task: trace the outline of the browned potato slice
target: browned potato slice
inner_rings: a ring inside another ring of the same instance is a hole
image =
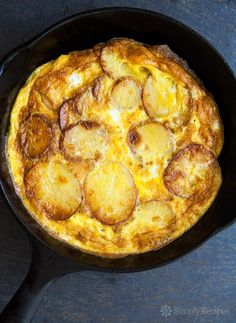
[[[165,171],[164,176],[164,181],[166,186],[170,192],[176,195],[184,198],[193,199],[198,197],[205,192],[210,189],[212,181],[216,167],[219,167],[214,155],[203,146],[196,144],[190,144],[180,151],[173,157]]]
[[[59,111],[59,122],[61,130],[62,130],[73,124],[77,123],[82,113],[82,106],[78,103],[80,103],[80,93],[79,95],[75,95],[75,96],[65,101],[62,105]]]
[[[186,88],[179,84],[178,84],[164,73],[160,72],[156,72],[156,76],[150,75],[148,78],[144,87],[143,94],[143,102],[147,112],[150,117],[154,119],[160,119],[163,121],[167,121],[172,128],[178,127],[187,124],[190,118],[190,96],[189,92]]]
[[[79,181],[63,164],[52,161],[48,163],[43,162],[37,164],[25,175],[25,188],[26,194],[38,211],[42,211],[50,218],[54,220],[64,220],[72,216],[80,205],[82,200],[82,196]]]
[[[122,230],[122,235],[129,235],[131,239],[133,245],[135,249],[142,251],[146,250],[147,251],[153,248],[159,248],[168,241],[168,238],[175,228],[176,226],[176,216],[171,207],[167,204],[160,201],[155,200],[151,200],[138,205],[133,214],[132,220],[125,224]]]
[[[60,142],[60,146],[63,152],[67,158],[77,161],[83,159],[99,159],[103,154],[105,150],[108,143],[108,133],[105,127],[93,121],[81,121],[76,124],[66,129],[61,138]]]
[[[129,75],[133,75],[133,72],[127,61],[126,61],[122,59],[110,50],[110,48],[105,47],[102,51],[101,60],[101,64],[105,72],[107,72],[109,76],[115,79],[125,76]]]
[[[143,163],[155,163],[163,158],[167,159],[171,156],[173,149],[173,141],[171,133],[166,127],[161,124],[157,122],[146,122],[135,127],[129,130],[127,138],[127,141],[132,151],[137,154],[141,158]]]
[[[131,109],[137,107],[140,101],[141,95],[141,87],[138,82],[134,79],[130,77],[126,77],[126,78],[119,79],[114,85],[112,90],[111,97],[111,102],[113,106],[119,109]]]
[[[142,68],[142,64],[148,64],[153,58],[153,56],[148,49],[143,46],[142,44],[128,39],[121,38],[119,39],[114,39],[108,42],[103,48],[101,52],[100,62],[104,71],[110,76],[115,79],[125,76],[139,76],[140,79],[144,79],[147,75],[148,71]]]
[[[111,225],[126,221],[131,215],[135,205],[137,193],[133,178],[128,169],[121,164],[116,162],[104,162],[88,174],[86,177],[84,185],[86,200],[91,211],[94,216],[103,223]]]
[[[20,139],[21,147],[23,151],[26,156],[33,159],[38,158],[44,155],[47,151],[51,142],[52,138],[52,131],[51,126],[49,122],[46,117],[39,114],[33,114],[24,121],[23,122],[20,127]]]

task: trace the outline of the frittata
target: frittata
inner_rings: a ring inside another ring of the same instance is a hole
[[[131,254],[136,254],[158,249],[168,244],[188,230],[198,221],[214,201],[222,182],[221,170],[217,160],[223,145],[223,127],[215,101],[188,65],[165,45],[150,46],[126,38],[116,38],[87,50],[71,52],[41,66],[33,72],[19,93],[12,110],[7,146],[8,163],[15,189],[29,213],[49,234],[66,243],[85,252],[105,257],[121,257]]]

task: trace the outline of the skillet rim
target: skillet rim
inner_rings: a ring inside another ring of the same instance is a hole
[[[32,46],[43,37],[47,35],[50,32],[66,23],[68,23],[76,18],[100,14],[101,13],[121,11],[130,11],[144,13],[149,15],[158,16],[165,19],[167,21],[171,22],[184,28],[192,33],[202,41],[207,44],[209,48],[211,48],[220,59],[226,66],[235,80],[236,82],[236,74],[228,63],[224,57],[212,43],[199,33],[192,28],[185,24],[170,16],[151,10],[133,7],[127,7],[108,7],[83,11],[66,17],[51,25],[22,44],[14,48],[4,55],[0,62],[0,78],[4,70],[4,67],[8,61],[13,59],[18,52],[23,50]]]

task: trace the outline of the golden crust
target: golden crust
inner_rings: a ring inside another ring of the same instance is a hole
[[[101,48],[102,48],[102,44],[99,44],[94,47],[95,48],[79,51],[75,51],[70,54],[68,61],[67,66],[74,69],[79,69],[84,68],[93,63],[95,63],[99,60]]]
[[[185,61],[172,52],[170,48],[166,45],[159,45],[157,46],[151,46],[153,47],[148,46],[149,49],[156,58],[153,63],[158,67],[158,69],[163,72],[167,72],[180,82],[185,85],[192,89],[195,89],[202,85],[201,81],[197,77],[195,73],[190,69],[186,61]]]
[[[188,65],[165,45],[150,46],[125,38],[119,38],[83,51],[76,51],[41,66],[35,70],[19,93],[12,111],[10,129],[7,146],[7,154],[10,170],[16,190],[30,214],[51,235],[83,251],[106,257],[122,257],[129,254],[135,254],[158,249],[169,243],[191,228],[207,210],[216,196],[222,181],[221,171],[216,159],[220,153],[223,143],[223,127],[215,101]]]
[[[179,149],[183,147],[187,144],[194,142],[203,145],[215,155],[215,157],[218,157],[221,151],[223,144],[224,140],[223,129],[223,125],[216,104],[210,95],[203,95],[194,101],[193,115],[191,121],[183,131],[179,137],[177,144]]]
[[[46,73],[42,73],[35,81],[30,94],[29,103],[32,106],[37,107],[38,103],[37,96],[39,96],[42,104],[50,110],[57,112],[63,102],[77,92],[82,90],[83,87],[91,82],[94,78],[99,76],[102,72],[102,70],[99,64],[99,59],[100,49],[94,50],[89,50],[82,53],[74,52],[68,57],[63,55],[50,66]]]
[[[222,149],[223,141],[223,126],[219,114],[217,107],[213,99],[209,96],[205,95],[200,99],[196,102],[197,108],[197,116],[201,122],[201,126],[199,128],[199,139],[201,143],[210,150],[218,157]]]

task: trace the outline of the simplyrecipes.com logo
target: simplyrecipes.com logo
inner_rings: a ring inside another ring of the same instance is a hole
[[[161,306],[160,311],[163,317],[168,317],[172,315],[172,310],[171,306],[166,305],[162,305],[164,306]]]
[[[217,316],[230,314],[228,310],[217,307],[205,307],[207,306],[197,307],[185,308],[177,306],[171,306],[166,304],[161,306],[160,311],[161,315],[166,318],[170,317],[174,315],[196,316],[201,315],[213,315]]]

